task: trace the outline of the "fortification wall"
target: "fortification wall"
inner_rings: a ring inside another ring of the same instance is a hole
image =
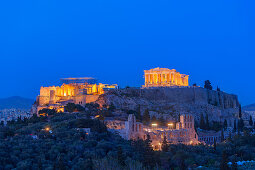
[[[161,88],[139,89],[134,88],[124,89],[118,89],[111,91],[113,95],[114,94],[121,96],[133,98],[139,98],[151,101],[163,102],[172,103],[186,103],[193,104],[191,103],[204,104],[208,104],[226,109],[229,108],[234,108],[239,107],[239,103],[238,98],[236,95],[230,94],[224,93],[226,92],[205,89],[200,87],[173,87],[171,88]]]
[[[99,95],[86,95],[86,103],[88,103],[95,102],[99,97]]]
[[[239,112],[239,107],[238,96],[219,91],[210,90],[198,87],[186,87],[178,88],[172,87],[170,88],[160,88],[142,89],[134,88],[122,89],[110,90],[107,94],[101,95],[96,102],[102,106],[105,104],[107,105],[114,104],[117,109],[126,110],[136,110],[140,106],[141,114],[146,110],[144,109],[149,109],[151,115],[155,115],[157,117],[165,117],[169,119],[177,119],[180,113],[190,113],[195,116],[195,120],[199,120],[201,114],[205,115],[208,114],[210,120],[217,121],[223,121],[226,119],[231,124],[233,124],[233,121],[237,116]]]

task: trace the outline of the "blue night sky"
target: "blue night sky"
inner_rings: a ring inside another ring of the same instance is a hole
[[[89,0],[67,0],[29,0],[11,1],[0,1],[0,16],[1,20],[0,35],[0,51],[1,63],[0,67],[1,79],[0,87],[1,91],[0,97],[19,96],[34,98],[38,95],[40,86],[59,85],[59,79],[66,77],[84,77],[89,76],[97,78],[101,83],[116,83],[123,87],[128,86],[141,86],[143,82],[143,70],[158,67],[173,68],[182,73],[190,74],[190,84],[196,83],[202,87],[204,80],[210,79],[214,87],[218,86],[224,91],[238,95],[242,105],[250,104],[255,102],[254,77],[255,47],[255,9],[255,0]]]

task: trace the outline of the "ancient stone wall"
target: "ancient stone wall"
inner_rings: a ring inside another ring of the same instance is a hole
[[[143,98],[147,100],[154,101],[162,101],[170,103],[191,103],[210,104],[218,107],[227,108],[234,108],[239,107],[238,97],[237,96],[232,94],[228,94],[224,92],[205,89],[200,87],[173,87],[171,88],[162,88],[140,89],[131,88],[127,89],[123,89],[115,90],[115,94],[116,94],[128,97],[138,97]]]
[[[137,88],[119,89],[113,90],[108,92],[107,94],[101,95],[97,101],[101,106],[105,104],[107,105],[114,104],[117,109],[126,110],[136,110],[139,105],[142,114],[145,110],[149,108],[150,114],[156,115],[156,117],[168,117],[168,119],[174,118],[172,119],[178,118],[179,113],[191,113],[194,117],[197,122],[202,114],[204,115],[208,114],[210,120],[223,122],[225,119],[230,122],[228,123],[232,125],[234,120],[237,116],[239,111],[239,107],[238,96],[219,91],[210,90],[198,87],[172,87],[170,88],[159,88],[141,89]]]
[[[86,95],[86,103],[89,103],[94,102],[98,99],[99,95]]]

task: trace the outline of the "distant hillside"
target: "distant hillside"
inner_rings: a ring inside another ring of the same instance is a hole
[[[12,96],[14,97],[4,98],[0,99],[0,109],[7,109],[14,108],[23,109],[27,109],[31,108],[32,103],[33,105],[34,100],[32,99],[23,98],[18,96]]]
[[[241,108],[245,111],[255,111],[255,104],[251,104],[243,107]]]

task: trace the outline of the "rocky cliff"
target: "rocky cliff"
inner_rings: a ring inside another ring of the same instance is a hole
[[[149,109],[151,115],[158,117],[162,116],[169,119],[177,119],[178,115],[182,113],[192,113],[197,121],[199,120],[201,114],[208,114],[210,121],[220,121],[222,122],[226,119],[231,126],[233,124],[233,120],[237,117],[239,110],[239,104],[237,95],[228,94],[224,92],[205,89],[200,87],[177,87],[175,88],[163,88],[141,89],[136,88],[120,89],[112,90],[105,94],[100,96],[97,103],[101,105],[107,104],[106,105],[114,104],[116,108],[124,110],[136,110],[140,106],[142,114],[145,109]]]

